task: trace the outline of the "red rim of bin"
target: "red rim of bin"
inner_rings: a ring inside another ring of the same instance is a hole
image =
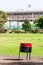
[[[26,47],[32,47],[32,44],[30,43],[21,43],[21,46]]]

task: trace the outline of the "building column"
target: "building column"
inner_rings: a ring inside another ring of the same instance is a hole
[[[9,26],[11,30],[11,21],[9,21]]]
[[[19,21],[17,21],[17,26],[19,26]]]

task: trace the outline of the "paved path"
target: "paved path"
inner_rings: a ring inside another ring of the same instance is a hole
[[[0,56],[0,65],[43,65],[43,58],[39,57],[37,57],[31,56],[31,60],[28,59],[27,61],[24,55],[23,57],[22,55],[21,59],[18,59],[18,56]]]

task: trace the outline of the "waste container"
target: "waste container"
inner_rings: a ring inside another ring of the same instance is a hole
[[[22,43],[20,44],[19,55],[19,59],[20,57],[20,52],[24,52],[27,53],[26,55],[26,59],[28,59],[28,54],[29,52],[29,60],[30,60],[32,49],[32,44],[30,43]]]

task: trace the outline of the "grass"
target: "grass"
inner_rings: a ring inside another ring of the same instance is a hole
[[[29,33],[25,34],[21,33],[23,34],[18,33],[20,34],[15,33],[17,34],[12,33],[10,34],[6,33],[4,34],[0,34],[0,55],[18,55],[19,51],[19,47],[21,42],[27,42],[32,43],[32,55],[39,56],[43,56],[43,34],[27,34]]]

